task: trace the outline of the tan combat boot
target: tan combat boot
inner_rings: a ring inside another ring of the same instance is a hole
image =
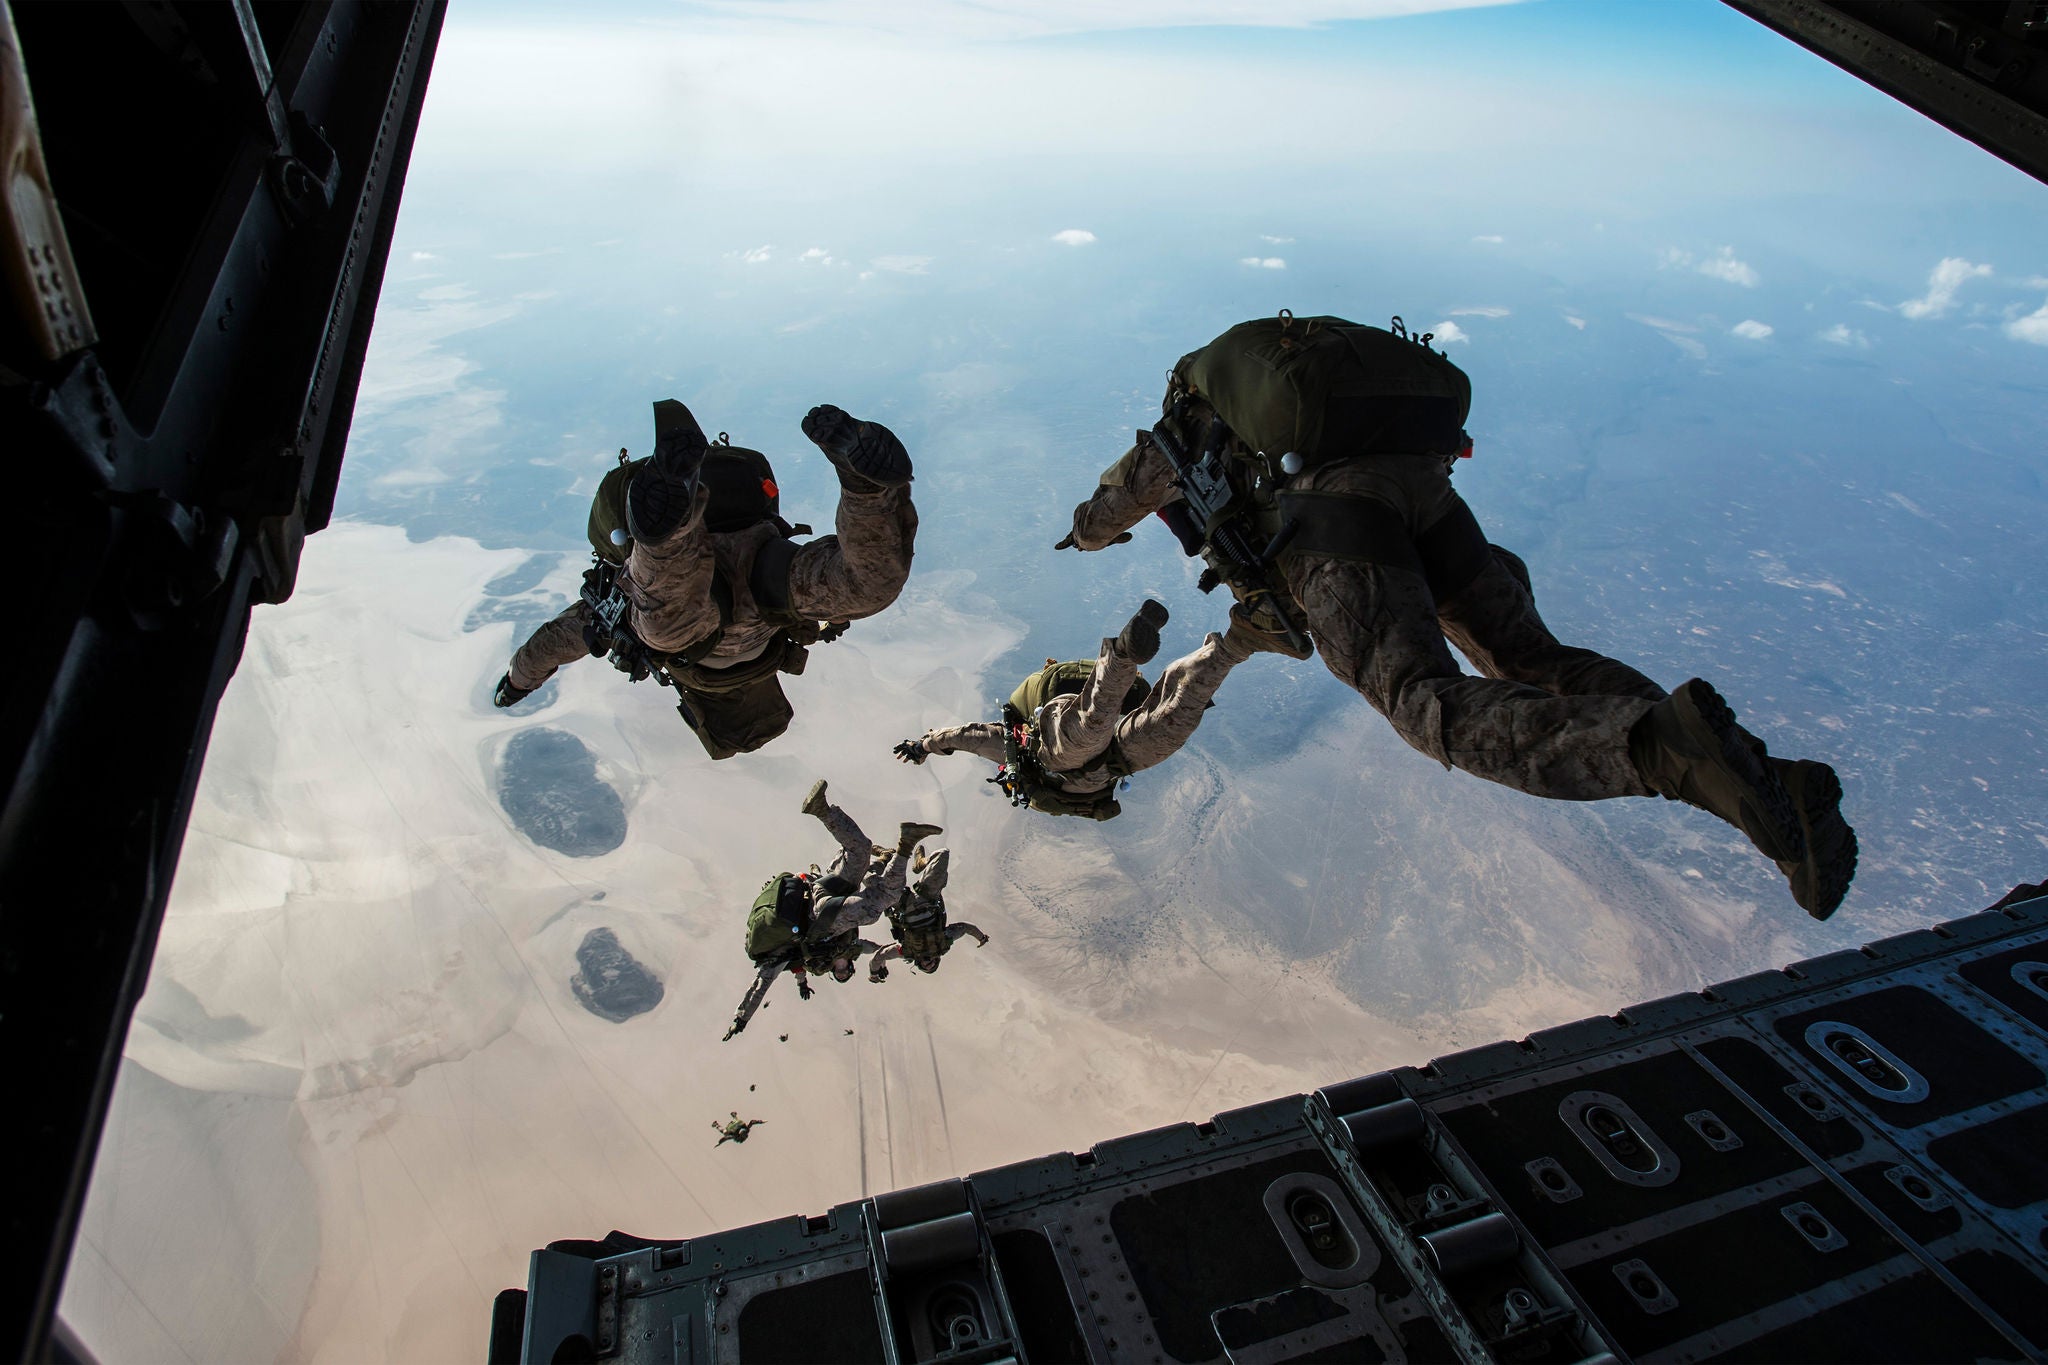
[[[819,778],[810,788],[800,807],[802,813],[823,819],[829,807],[826,797],[827,781]]]
[[[1652,707],[1629,733],[1629,753],[1644,783],[1658,794],[1706,810],[1741,830],[1766,857],[1781,863],[1799,863],[1808,856],[1799,808],[1777,772],[1770,764],[1763,744],[1741,728],[1725,701],[1704,680],[1692,679]]]
[[[900,825],[899,842],[897,848],[897,855],[908,858],[923,839],[943,833],[942,827],[934,825],[914,822],[905,822]]]
[[[1168,609],[1159,601],[1147,599],[1140,607],[1116,639],[1115,648],[1126,658],[1139,665],[1147,664],[1156,656],[1160,646],[1159,630],[1169,619]]]
[[[1826,920],[1840,905],[1854,876],[1858,859],[1858,838],[1840,811],[1842,789],[1838,776],[1829,765],[1814,761],[1770,758],[1769,763],[1794,799],[1806,847],[1803,858],[1775,860],[1788,879],[1796,902],[1817,920]]]

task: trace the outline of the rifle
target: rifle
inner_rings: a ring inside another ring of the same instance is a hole
[[[1247,600],[1268,600],[1289,644],[1300,651],[1310,648],[1310,641],[1288,607],[1286,590],[1273,571],[1274,563],[1300,527],[1290,518],[1262,548],[1253,549],[1254,535],[1228,476],[1226,448],[1229,430],[1220,418],[1213,418],[1206,432],[1200,456],[1191,457],[1163,418],[1149,434],[1175,470],[1174,486],[1180,491],[1191,523],[1183,527],[1168,521],[1190,555],[1209,551],[1212,563],[1197,585],[1206,594],[1224,580],[1244,588]]]
[[[721,1041],[727,1041],[742,1031],[760,1007],[771,984],[787,964],[780,958],[761,967],[738,1007],[731,1024]]]
[[[654,673],[664,685],[670,685],[665,670],[659,668],[651,654],[624,622],[630,601],[617,582],[619,567],[593,553],[593,567],[586,572],[579,595],[591,612],[595,624],[586,630],[586,638],[593,655],[606,655],[614,667],[637,682]]]

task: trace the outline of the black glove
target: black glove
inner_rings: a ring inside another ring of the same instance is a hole
[[[816,993],[803,977],[799,977],[798,984],[800,999],[808,1001]]]
[[[1077,549],[1083,549],[1076,542],[1071,532],[1054,546],[1055,551],[1072,548]],[[1133,539],[1133,533],[1129,531],[1124,531],[1107,543],[1113,545],[1127,543]]]
[[[930,752],[920,740],[906,740],[895,746],[892,752],[900,761],[920,765],[926,760]]]
[[[888,973],[886,966],[877,966],[870,969],[868,977],[871,983],[879,984],[886,980]]]

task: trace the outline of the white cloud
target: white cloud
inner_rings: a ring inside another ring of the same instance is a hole
[[[1474,243],[1492,245],[1499,245],[1504,243],[1504,237],[1497,234],[1476,235],[1471,239]]]
[[[2044,302],[2042,306],[2031,314],[2011,320],[2004,327],[2005,333],[2013,339],[2038,345],[2048,346],[2048,302]]]
[[[1293,243],[1296,239],[1291,236],[1281,236],[1262,234],[1260,239],[1269,244],[1280,245]]]
[[[1273,270],[1284,270],[1286,266],[1285,258],[1248,256],[1240,259],[1240,264],[1251,267]]]
[[[425,251],[414,251],[410,253],[410,259],[415,262],[424,262],[438,259],[437,254]]]
[[[1942,259],[1931,272],[1926,293],[1921,297],[1903,302],[1899,308],[1900,313],[1909,319],[1923,319],[1943,316],[1953,306],[1958,289],[1970,279],[1990,276],[1993,272],[1989,264],[1974,264],[1960,257],[1948,257]]]
[[[1818,334],[1820,341],[1852,349],[1870,349],[1871,343],[1867,336],[1859,330],[1851,328],[1844,324],[1838,323]]]
[[[747,264],[757,264],[769,261],[772,257],[773,245],[764,245],[743,251],[740,258]]]
[[[1456,308],[1449,311],[1451,317],[1472,316],[1496,319],[1509,316],[1511,310],[1501,306],[1480,306],[1478,307]]]
[[[1747,288],[1755,288],[1761,279],[1752,267],[1736,258],[1732,247],[1724,246],[1713,256],[1701,262],[1697,267],[1698,272],[1707,276]]]
[[[1583,331],[1586,327],[1586,320],[1582,317],[1568,313],[1562,315],[1566,322],[1577,330]]]
[[[1076,247],[1095,243],[1098,239],[1093,232],[1083,229],[1071,228],[1054,233],[1050,240],[1071,247]]]
[[[2026,278],[2021,282],[2024,287],[2031,289],[2048,289],[2048,277],[2035,276]]]
[[[1755,288],[1760,282],[1760,276],[1752,267],[1737,258],[1731,246],[1723,246],[1713,255],[1703,259],[1696,257],[1692,252],[1679,248],[1666,248],[1659,255],[1660,268],[1673,269],[1689,269],[1709,277],[1748,288]]]
[[[902,274],[921,275],[928,273],[927,268],[933,258],[929,256],[909,255],[898,254],[875,257],[870,264],[881,270]]]
[[[825,248],[813,247],[806,250],[798,259],[803,262],[814,262],[827,265],[835,264],[835,260]]]
[[[1469,343],[1470,337],[1454,322],[1447,320],[1438,324],[1431,330],[1434,339],[1438,344]]]
[[[509,251],[493,253],[492,259],[509,261],[531,259],[547,256],[562,254],[563,248],[556,247],[539,250]]]
[[[1656,316],[1630,313],[1627,318],[1665,333],[1697,333],[1700,329],[1696,326],[1677,321]]]
[[[1731,334],[1741,338],[1751,340],[1761,340],[1773,335],[1774,328],[1767,324],[1752,319],[1742,321],[1731,328]]]

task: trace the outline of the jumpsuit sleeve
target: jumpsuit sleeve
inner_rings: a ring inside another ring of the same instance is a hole
[[[1075,509],[1071,536],[1076,547],[1087,552],[1106,547],[1119,535],[1160,508],[1180,499],[1180,492],[1172,486],[1173,470],[1169,460],[1142,432],[1137,443],[1103,473],[1095,493]]]
[[[945,754],[964,751],[1000,764],[1004,757],[1003,726],[993,722],[976,722],[965,725],[928,731],[920,741],[932,753]]]

